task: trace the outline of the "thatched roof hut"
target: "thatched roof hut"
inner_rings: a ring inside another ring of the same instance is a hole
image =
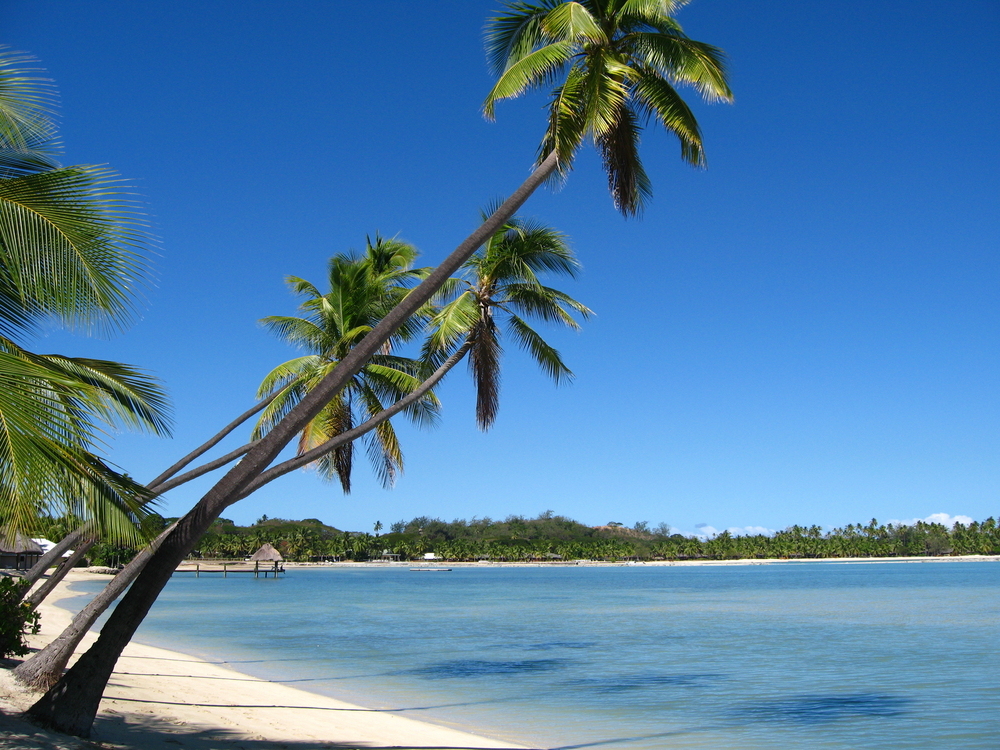
[[[257,562],[265,561],[272,562],[279,562],[283,561],[282,555],[269,543],[264,543],[249,559],[250,561]]]
[[[13,536],[0,535],[0,567],[6,568],[23,569],[29,568],[34,565],[43,553],[41,546],[31,539],[16,532]]]

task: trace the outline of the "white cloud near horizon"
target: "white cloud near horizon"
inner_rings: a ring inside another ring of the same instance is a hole
[[[946,513],[935,513],[923,518],[916,518],[905,520],[893,520],[888,523],[895,525],[900,525],[913,526],[919,521],[926,523],[931,523],[940,524],[950,529],[954,527],[957,522],[967,526],[975,520],[970,517],[963,515],[957,515],[953,516]]]
[[[903,525],[912,526],[918,522],[940,524],[951,530],[958,523],[968,526],[975,520],[963,514],[953,515],[946,513],[933,513],[924,518],[898,519],[891,520],[885,523],[897,526]],[[671,529],[672,533],[679,533],[688,537],[692,536],[707,540],[716,536],[722,531],[707,523],[699,523],[695,525],[696,532],[686,532],[676,528]],[[747,526],[745,527],[728,527],[724,529],[734,536],[774,535],[776,530],[761,526]]]
[[[748,526],[746,527],[728,527],[724,529],[734,536],[774,535],[775,530],[761,526]],[[684,532],[679,532],[687,536],[694,536],[706,539],[715,538],[721,531],[706,523],[700,523],[696,525],[697,531],[692,534],[688,534]]]

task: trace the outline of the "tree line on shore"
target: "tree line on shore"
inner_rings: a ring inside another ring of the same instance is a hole
[[[268,542],[290,561],[366,561],[388,559],[413,560],[430,553],[446,561],[495,561],[578,560],[608,561],[637,560],[814,559],[820,558],[985,555],[1000,554],[1000,526],[993,517],[966,525],[957,522],[951,529],[941,523],[885,524],[874,520],[823,531],[819,526],[792,526],[772,534],[734,534],[726,530],[710,538],[681,535],[662,523],[655,527],[643,522],[628,526],[614,522],[596,528],[548,511],[532,519],[513,514],[500,521],[489,518],[458,519],[450,522],[425,516],[391,524],[388,533],[380,534],[383,525],[377,522],[375,533],[343,531],[314,519],[296,521],[264,516],[251,526],[239,526],[226,519],[219,519],[195,546],[191,556],[200,559],[243,559]],[[101,565],[123,565],[135,552],[116,545],[97,545],[89,562]]]

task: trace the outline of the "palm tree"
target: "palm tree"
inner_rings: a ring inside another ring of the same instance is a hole
[[[260,439],[320,382],[409,290],[409,283],[418,279],[424,271],[412,267],[417,254],[415,248],[397,240],[385,240],[377,235],[374,244],[368,240],[364,256],[338,255],[330,259],[328,277],[329,291],[325,294],[309,282],[297,277],[288,277],[290,287],[304,299],[299,308],[306,317],[274,316],[262,319],[262,324],[290,343],[311,352],[279,365],[266,376],[258,391],[258,399],[276,396],[262,413],[252,439]],[[424,367],[419,361],[393,355],[391,348],[418,335],[426,315],[413,317],[392,338],[301,431],[297,453],[304,454],[385,410],[387,403],[396,403],[420,386]],[[391,486],[402,467],[402,454],[392,423],[386,419],[369,432],[368,454],[382,483]],[[354,448],[350,441],[321,456],[314,464],[324,479],[339,479],[344,492],[350,493]],[[403,411],[418,424],[432,423],[439,409],[436,397],[430,391]]]
[[[164,393],[155,380],[134,368],[112,362],[34,354],[15,341],[51,321],[74,330],[106,332],[125,327],[132,317],[136,284],[146,274],[141,252],[147,238],[111,172],[99,167],[61,167],[55,159],[58,151],[49,84],[24,66],[31,58],[0,51],[0,469],[0,514],[6,531],[27,530],[41,512],[71,512],[94,521],[98,531],[117,533],[121,540],[136,540],[135,526],[150,495],[124,475],[111,469],[93,452],[103,425],[124,426],[166,435],[169,430]]]
[[[651,114],[681,138],[683,159],[703,162],[701,138],[696,123],[679,97],[674,98],[671,82],[691,85],[705,97],[731,99],[720,52],[687,38],[670,14],[684,3],[679,0],[594,0],[581,3],[507,4],[508,12],[492,21],[488,47],[494,68],[504,67],[500,80],[486,100],[485,115],[492,116],[494,102],[554,81],[560,70],[579,70],[554,89],[547,136],[548,153],[540,153],[537,168],[501,206],[393,309],[293,408],[175,525],[102,629],[100,638],[28,712],[36,719],[73,734],[88,735],[114,664],[178,564],[211,524],[230,505],[241,499],[277,456],[422,307],[426,305],[482,244],[502,228],[526,201],[558,168],[565,175],[586,135],[594,136],[603,155],[615,206],[627,215],[639,209],[647,182],[636,168],[638,123],[634,116],[646,113],[644,102],[651,102]],[[587,19],[600,21],[597,34]],[[643,73],[641,87],[632,71]],[[505,52],[502,39],[510,40]],[[628,64],[644,62],[638,69]]]
[[[533,89],[550,87],[549,124],[537,154],[540,166],[551,153],[558,154],[558,171],[565,175],[582,143],[589,138],[601,154],[615,206],[626,215],[637,214],[651,195],[651,185],[639,158],[638,147],[644,121],[654,120],[679,139],[682,159],[698,167],[706,163],[699,126],[691,111],[674,86],[691,85],[706,101],[733,100],[726,78],[724,54],[714,46],[688,39],[672,14],[688,0],[582,0],[578,2],[543,1],[538,3],[508,2],[506,12],[493,19],[487,27],[487,51],[490,64],[498,80],[484,103],[484,113],[492,120],[496,103]]]
[[[433,331],[425,347],[425,356],[435,362],[464,343],[468,346],[470,369],[477,388],[476,420],[481,429],[488,430],[496,420],[500,393],[501,335],[503,328],[518,345],[529,353],[543,371],[557,383],[572,377],[572,373],[555,350],[529,325],[525,318],[560,323],[575,330],[580,328],[572,313],[588,318],[592,311],[566,294],[543,284],[538,276],[545,273],[574,277],[580,266],[563,234],[533,221],[514,217],[500,229],[463,265],[461,276],[445,286],[440,299],[449,300],[432,320]]]

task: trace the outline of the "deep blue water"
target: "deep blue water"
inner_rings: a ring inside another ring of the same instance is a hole
[[[467,568],[445,573],[412,573],[405,569],[294,569],[279,579],[175,576],[140,631],[137,640],[228,663],[240,671],[370,706],[545,748],[804,748],[982,749],[1000,746],[1000,563],[792,564],[729,567]]]

